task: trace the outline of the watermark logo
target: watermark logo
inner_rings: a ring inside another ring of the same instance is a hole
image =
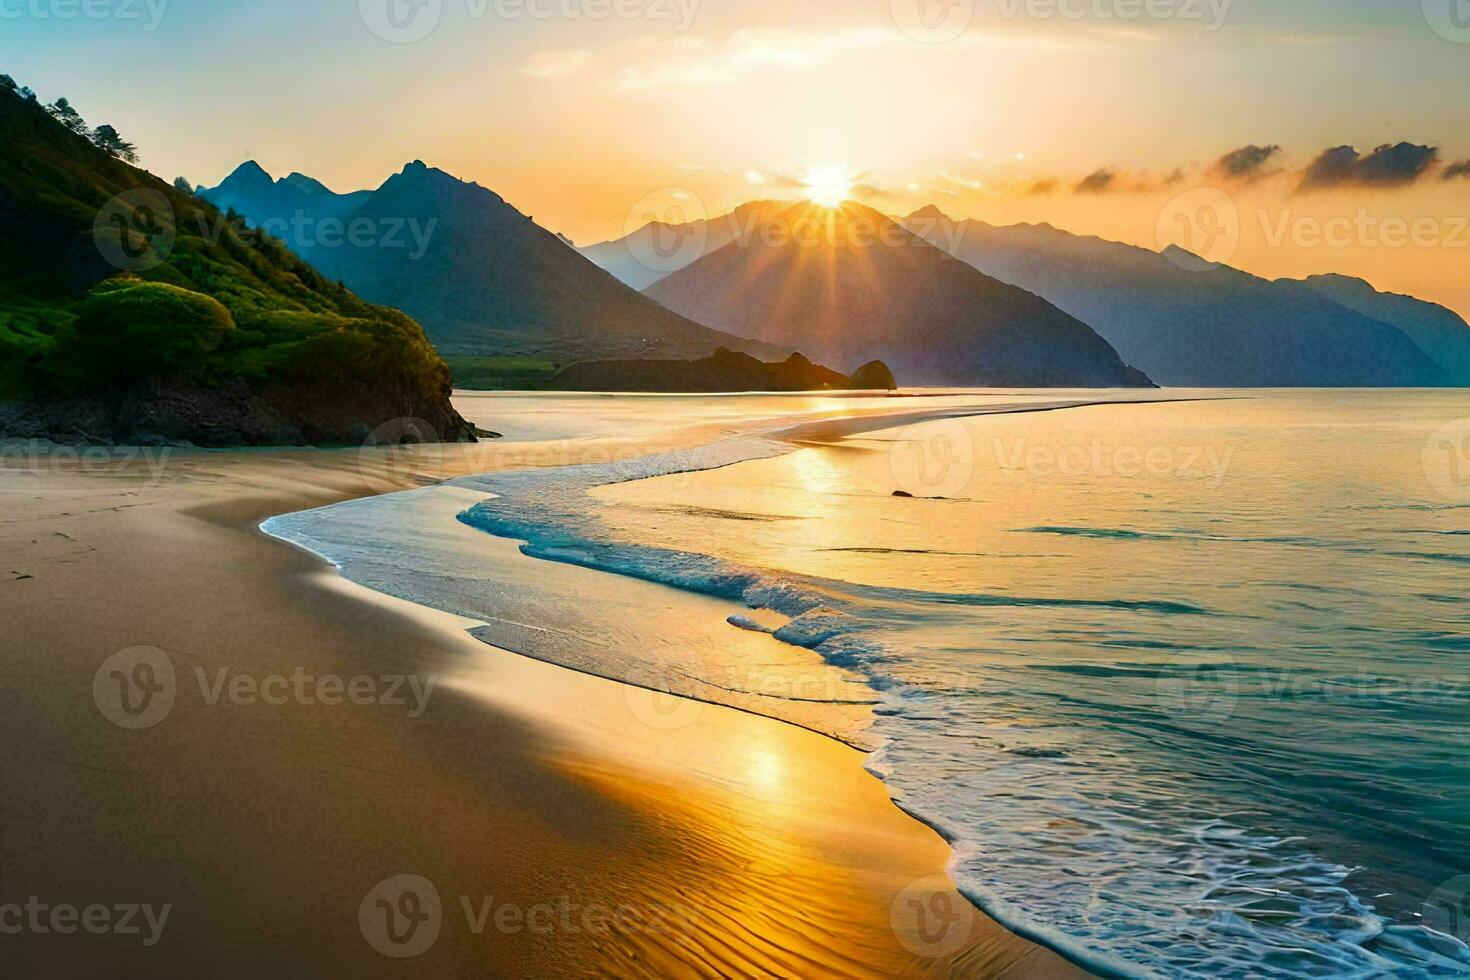
[[[17,20],[22,19],[70,21],[80,17],[90,20],[143,21],[142,31],[151,33],[160,26],[170,0],[0,0],[0,20]]]
[[[152,948],[159,943],[172,910],[172,903],[156,907],[151,904],[121,903],[111,905],[96,903],[80,907],[71,903],[50,903],[35,895],[30,895],[25,903],[11,902],[0,904],[0,935],[50,935],[71,936],[80,933],[96,936],[108,935],[126,937],[137,937],[143,947]]]
[[[405,874],[386,879],[369,891],[360,904],[358,918],[361,933],[372,948],[384,956],[401,959],[417,957],[432,947],[437,940],[442,926],[443,914],[439,892],[431,881],[419,875]]]
[[[1301,249],[1470,249],[1470,217],[1421,215],[1416,217],[1377,213],[1361,207],[1351,214],[1342,214],[1324,218],[1312,215],[1300,214],[1289,208],[1278,212],[1261,210],[1258,215],[1265,244],[1274,249],[1289,245]]]
[[[167,197],[160,192],[148,189],[134,189],[115,196],[100,209],[94,221],[93,236],[98,251],[111,265],[123,271],[144,272],[157,268],[166,262],[174,247],[177,235],[174,210]]]
[[[665,188],[646,195],[635,204],[625,219],[624,231],[632,257],[642,266],[654,272],[671,273],[681,269],[703,256],[708,240],[708,212],[698,194],[683,188]]]
[[[442,470],[444,462],[444,444],[437,432],[426,420],[406,417],[392,420],[374,429],[365,440],[358,454],[358,467],[360,475],[373,493],[386,493],[401,490],[413,483],[418,474],[425,474],[427,478],[435,478]]]
[[[698,719],[705,707],[703,702],[671,692],[653,669],[638,669],[631,672],[622,686],[626,704],[635,717],[650,728],[659,731],[675,731],[688,727]]]
[[[895,25],[911,39],[928,44],[941,44],[955,40],[967,31],[974,20],[976,9],[975,0],[890,0],[890,12]]]
[[[1442,37],[1456,43],[1470,43],[1470,0],[1423,0],[1423,10],[1426,21],[1433,30]]]
[[[900,491],[912,497],[942,497],[962,494],[969,486],[974,475],[975,459],[974,441],[968,427],[958,418],[914,426],[900,433],[889,453],[890,469]]]
[[[127,649],[112,655],[98,669],[93,680],[93,700],[101,714],[114,724],[129,730],[148,729],[162,722],[172,710],[176,693],[176,678],[172,660],[165,652],[157,648],[144,646]]]
[[[1173,264],[1190,271],[1203,271],[1215,263],[1226,263],[1235,255],[1241,241],[1241,220],[1239,210],[1233,198],[1222,190],[1206,187],[1187,191],[1173,198],[1160,213],[1156,225],[1156,239],[1159,247]],[[1175,246],[1189,254],[1182,254],[1168,246]]]
[[[1016,19],[1019,15],[1035,20],[1065,19],[1075,21],[1089,20],[1105,23],[1114,21],[1131,22],[1147,19],[1158,21],[1203,22],[1205,32],[1217,32],[1225,26],[1233,0],[999,0],[1001,15],[1007,19]]]
[[[363,22],[372,33],[381,39],[391,43],[406,44],[421,40],[433,32],[440,22],[443,12],[443,0],[359,0],[359,10]]]
[[[1217,724],[1228,720],[1233,713],[1240,692],[1236,664],[1228,655],[1181,654],[1168,660],[1161,668],[1155,683],[1156,700],[1165,714],[1177,721],[1198,724]]]
[[[1108,479],[1172,478],[1182,480],[1209,479],[1211,489],[1222,487],[1228,475],[1235,449],[1206,445],[1191,446],[1166,444],[1144,445],[1113,444],[1100,438],[1064,445],[1030,444],[1024,436],[1012,439],[1000,437],[992,439],[993,457],[1006,477],[1015,478],[1024,474],[1033,478],[1074,480],[1089,477]]]
[[[957,893],[949,878],[941,874],[916,881],[903,890],[894,901],[890,910],[891,927],[902,945],[916,955],[927,958],[939,958],[955,954],[969,942],[976,916],[974,907]]]
[[[573,21],[642,20],[671,22],[676,32],[684,32],[693,26],[700,0],[464,0],[465,12],[470,21],[479,22],[491,16],[504,21],[528,19],[535,21],[568,20]],[[358,0],[361,20],[373,34],[386,41],[401,44],[417,42],[435,31],[443,19],[444,0]]]
[[[1445,882],[1431,894],[1423,906],[1424,923],[1437,934],[1430,939],[1443,954],[1457,958],[1463,957],[1466,952],[1465,946],[1470,943],[1470,875],[1462,875]]]
[[[0,474],[24,474],[41,480],[23,485],[25,493],[54,485],[58,490],[69,485],[69,480],[76,476],[91,478],[125,476],[135,479],[146,477],[147,487],[161,484],[173,448],[167,445],[74,447],[33,439],[0,445]],[[147,436],[151,442],[168,442],[160,436]]]
[[[1430,486],[1446,500],[1457,502],[1470,502],[1470,416],[1449,423],[1439,429],[1426,441],[1422,456],[1423,470]]]

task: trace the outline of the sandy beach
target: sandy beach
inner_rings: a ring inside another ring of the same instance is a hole
[[[507,458],[504,445],[433,454],[414,463],[349,451],[91,453],[10,456],[0,481],[0,607],[9,680],[1,720],[8,749],[0,826],[0,941],[8,965],[21,975],[430,976],[1065,976],[1079,973],[1059,957],[1005,931],[963,901],[945,875],[949,847],[894,805],[857,750],[795,726],[712,704],[701,707],[493,649],[465,633],[472,623],[352,586],[322,560],[266,536],[258,525],[269,517],[502,465],[558,461],[552,447],[529,444]],[[141,709],[112,684],[148,678],[162,692]]]

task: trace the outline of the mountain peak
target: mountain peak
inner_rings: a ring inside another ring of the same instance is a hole
[[[332,193],[329,189],[319,181],[299,172],[293,172],[280,182],[296,188],[308,196],[314,196]]]
[[[1175,265],[1188,271],[1207,271],[1223,267],[1216,263],[1212,262],[1176,244],[1171,244],[1162,250],[1160,254],[1167,260]]]
[[[254,160],[249,160],[239,165],[222,183],[270,184],[274,182],[270,174]]]
[[[931,203],[913,212],[907,216],[908,220],[920,219],[925,220],[938,220],[949,221],[949,217],[936,206]]]

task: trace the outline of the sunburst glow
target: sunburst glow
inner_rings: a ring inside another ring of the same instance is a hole
[[[837,207],[847,200],[852,190],[853,179],[846,166],[839,164],[826,164],[809,168],[804,179],[804,188],[809,199],[819,205],[829,208]]]

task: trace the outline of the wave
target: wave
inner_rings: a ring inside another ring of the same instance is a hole
[[[945,689],[912,677],[925,663],[925,627],[951,610],[1022,608],[1090,609],[1133,616],[1213,618],[1225,615],[1198,604],[1141,597],[1102,599],[934,591],[869,585],[761,568],[709,555],[621,541],[602,523],[593,488],[713,469],[792,452],[791,432],[730,438],[695,450],[619,462],[475,476],[449,483],[489,497],[456,514],[463,525],[516,542],[525,556],[626,576],[778,613],[786,622],[770,628],[749,617],[730,617],[732,625],[819,653],[827,662],[858,672],[873,691],[880,747],[868,767],[902,794],[898,805],[949,839],[955,850],[954,872],[962,893],[1003,924],[1104,975],[1294,976],[1306,972],[1343,976],[1418,975],[1465,970],[1470,954],[1459,942],[1427,928],[1388,922],[1346,884],[1355,870],[1311,853],[1300,838],[1249,832],[1249,815],[1199,818],[1181,836],[1166,835],[1145,806],[1135,812],[1105,813],[1081,809],[1066,782],[1117,781],[1117,773],[1091,771],[1063,747],[966,740],[964,757],[933,752],[957,727]],[[1037,527],[1025,531],[1124,540],[1246,540],[1101,528]],[[1147,681],[1160,675],[1158,666],[1120,664],[1107,668],[1071,668],[1077,678]],[[1034,862],[1035,878],[1009,877],[994,855]],[[1073,828],[1084,825],[1099,834],[1090,847],[1078,849]],[[1086,708],[1100,717],[1129,710],[1114,702]],[[963,821],[979,799],[987,804],[981,823]],[[861,423],[877,427],[897,424],[885,418]]]

